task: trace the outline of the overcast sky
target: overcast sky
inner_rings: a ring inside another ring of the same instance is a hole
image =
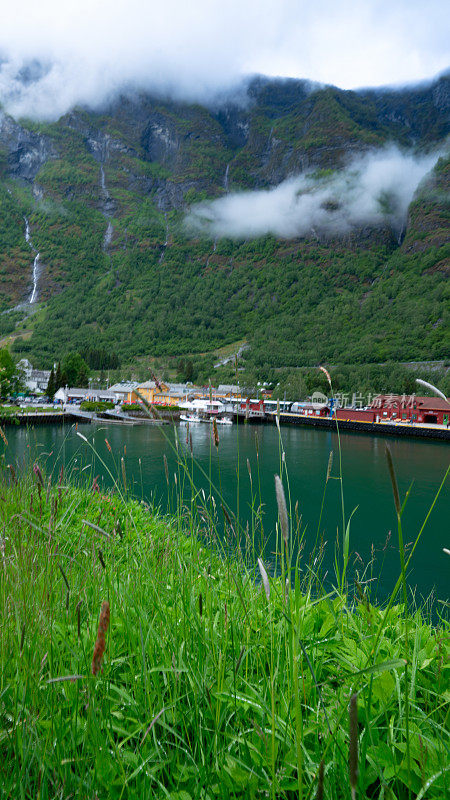
[[[39,116],[57,116],[76,102],[95,103],[126,81],[145,88],[171,91],[188,99],[204,99],[213,92],[236,83],[243,75],[254,73],[305,78],[346,88],[414,82],[432,77],[449,67],[450,17],[446,0],[296,0],[189,0],[125,0],[22,0],[18,3],[3,1],[0,28],[0,53],[6,61],[0,71],[0,97],[14,113],[29,112]],[[46,77],[23,92],[13,80],[21,63],[32,58],[44,59],[53,66]]]

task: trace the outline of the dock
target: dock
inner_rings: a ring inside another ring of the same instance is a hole
[[[335,417],[320,417],[308,416],[292,412],[281,411],[279,415],[280,424],[284,423],[332,430],[336,430],[338,424],[340,431],[351,431],[374,435],[382,435],[400,437],[410,437],[424,439],[430,439],[450,442],[450,430],[444,425],[430,425],[415,423],[389,422],[370,422],[340,419],[336,421]],[[276,412],[270,412],[267,416],[272,422],[276,423]]]

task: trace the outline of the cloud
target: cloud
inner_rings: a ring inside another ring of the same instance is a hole
[[[243,75],[258,73],[305,78],[346,88],[421,80],[441,72],[449,65],[449,17],[443,13],[441,0],[431,0],[425,5],[422,0],[354,0],[317,0],[313,5],[305,0],[200,0],[165,0],[163,4],[154,0],[48,0],[21,0],[20,8],[4,2],[0,30],[0,100],[14,116],[27,115],[39,118],[56,118],[76,104],[100,105],[118,91],[130,86],[167,94],[182,99],[203,101],[236,85]],[[36,60],[45,66],[23,81],[24,67]]]
[[[226,237],[239,239],[254,238],[270,233],[282,238],[293,238],[307,235],[322,234],[330,236],[342,235],[361,226],[379,227],[388,224],[399,234],[405,224],[408,207],[418,186],[424,177],[433,167],[439,157],[437,153],[419,156],[401,151],[394,145],[355,159],[344,169],[322,177],[310,173],[288,179],[272,189],[231,194],[218,199],[193,206],[185,221],[186,228],[198,235],[206,235],[213,238]]]

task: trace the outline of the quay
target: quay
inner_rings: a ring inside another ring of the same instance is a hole
[[[359,421],[352,419],[339,419],[327,417],[316,417],[287,412],[280,412],[279,416],[280,424],[291,424],[332,430],[336,430],[338,425],[340,431],[351,431],[365,434],[440,440],[450,442],[450,431],[445,426],[419,423],[408,423],[388,421],[371,422],[367,421]],[[272,422],[276,423],[276,412],[271,412],[268,416]]]
[[[158,425],[167,424],[166,420],[156,419],[151,419],[147,417],[135,417],[116,411],[109,411],[93,412],[83,411],[78,408],[72,408],[59,411],[42,412],[29,412],[0,415],[0,425],[33,425],[56,424],[80,422],[89,423],[104,423],[109,424],[136,425],[143,424]]]

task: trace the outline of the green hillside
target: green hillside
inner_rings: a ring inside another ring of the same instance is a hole
[[[249,357],[256,368],[318,364],[323,361],[342,363],[442,359],[448,356],[448,235],[449,160],[443,157],[410,206],[406,229],[401,237],[388,227],[365,227],[334,239],[314,235],[288,240],[269,235],[251,240],[192,238],[183,224],[186,210],[196,201],[223,196],[228,191],[271,187],[300,172],[340,170],[353,155],[393,142],[419,151],[438,144],[443,148],[448,130],[449,79],[444,77],[428,88],[389,92],[344,92],[332,87],[310,90],[303,82],[257,79],[248,86],[249,105],[210,109],[141,96],[122,98],[100,113],[77,108],[52,125],[0,117],[0,310],[6,312],[23,300],[24,308],[0,315],[0,334],[14,333],[13,350],[44,366],[68,350],[92,347],[113,351],[126,363],[137,357],[203,353],[246,338],[250,345]],[[34,252],[25,240],[25,217],[29,224],[32,247],[41,254],[37,304],[29,307]]]

